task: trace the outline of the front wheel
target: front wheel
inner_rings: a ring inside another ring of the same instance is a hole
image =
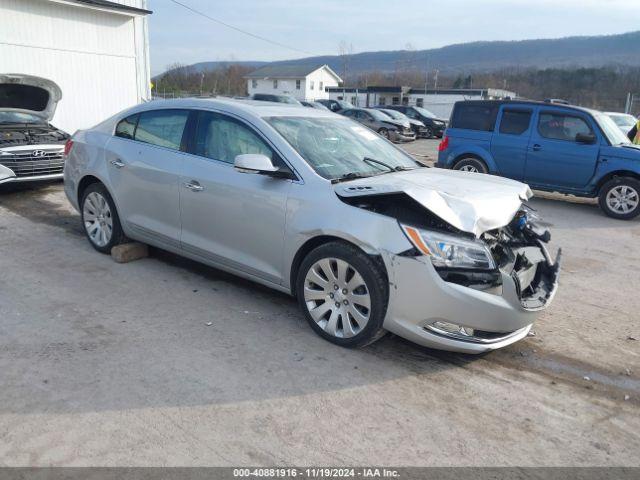
[[[428,139],[430,139],[434,138],[434,132],[432,128],[428,126],[426,126],[424,132],[424,137]]]
[[[600,190],[599,197],[599,205],[605,214],[613,218],[627,220],[634,218],[640,214],[640,181],[630,177],[617,177],[605,183]]]
[[[98,251],[102,253],[110,253],[112,247],[121,243],[124,241],[124,236],[114,202],[106,188],[100,183],[95,183],[88,186],[83,193],[81,201],[81,216],[84,229],[88,239],[93,247]]]
[[[296,283],[296,293],[300,307],[313,330],[328,341],[344,347],[360,347],[370,344],[382,337],[387,332],[382,328],[388,300],[388,283],[383,269],[369,256],[354,246],[339,242],[333,242],[320,246],[310,252],[301,264]]]
[[[390,135],[388,130],[384,128],[382,128],[378,130],[378,133],[382,136],[387,139],[390,139]]]

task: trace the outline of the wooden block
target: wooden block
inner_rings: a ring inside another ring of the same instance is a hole
[[[111,255],[114,261],[118,263],[128,263],[148,256],[148,247],[146,244],[135,242],[114,246],[111,251]]]

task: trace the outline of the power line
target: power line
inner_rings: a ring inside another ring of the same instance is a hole
[[[177,0],[169,0],[174,3],[194,13],[226,27],[244,34],[259,40],[297,52],[312,55],[317,55],[317,54],[286,45],[282,43],[249,32],[212,17]]]

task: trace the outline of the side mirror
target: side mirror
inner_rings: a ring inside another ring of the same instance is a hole
[[[578,133],[575,137],[575,141],[578,143],[587,144],[592,144],[596,142],[596,137],[595,135],[591,133],[587,134],[582,133]]]
[[[273,174],[278,172],[278,167],[274,166],[270,158],[262,154],[242,154],[235,157],[234,164],[235,169],[243,173]]]

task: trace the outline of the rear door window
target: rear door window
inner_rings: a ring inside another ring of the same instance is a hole
[[[136,128],[139,116],[137,113],[124,119],[119,122],[116,127],[115,131],[115,135],[122,138],[129,139],[134,139],[135,128]]]
[[[588,135],[593,133],[592,129],[584,119],[574,115],[546,111],[540,113],[538,124],[538,131],[541,136],[545,138],[558,140],[571,141],[575,141],[577,134],[583,134]]]
[[[458,103],[454,110],[452,120],[452,128],[475,130],[482,131],[494,131],[497,114],[498,106],[487,104],[472,104]]]
[[[499,130],[501,134],[521,135],[528,130],[532,114],[531,110],[504,109],[503,112]]]
[[[187,121],[189,113],[187,110],[155,110],[141,113],[135,132],[135,140],[142,142],[175,150],[180,150],[184,131]]]

